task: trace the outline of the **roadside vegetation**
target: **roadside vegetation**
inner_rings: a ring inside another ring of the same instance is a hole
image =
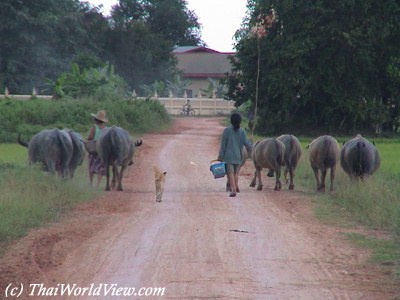
[[[6,245],[10,242],[25,235],[28,229],[43,226],[48,222],[56,220],[64,213],[70,209],[76,204],[93,198],[98,194],[99,190],[89,188],[86,172],[84,167],[80,167],[76,173],[74,179],[70,181],[63,181],[42,171],[37,167],[32,167],[28,168],[26,163],[0,163],[0,188],[2,192],[0,196],[0,250],[0,255],[2,255]]]
[[[29,140],[32,135],[46,128],[62,128],[67,127],[80,133],[85,138],[93,121],[89,113],[95,113],[99,110],[106,110],[109,121],[108,126],[116,125],[122,127],[135,135],[140,135],[146,132],[159,130],[167,127],[170,122],[170,118],[165,109],[159,102],[150,100],[116,99],[101,101],[92,98],[76,99],[65,99],[59,100],[43,100],[35,99],[27,101],[11,100],[0,100],[0,188],[1,192],[0,197],[0,249],[4,249],[8,243],[25,235],[28,229],[43,226],[47,223],[55,220],[78,203],[92,199],[101,191],[101,187],[97,189],[90,188],[86,170],[87,166],[87,160],[77,169],[74,179],[63,181],[40,170],[38,166],[28,167],[27,158],[27,149],[15,143],[18,134],[21,133],[24,140]]]
[[[115,99],[100,101],[90,97],[82,99],[75,99],[49,100],[35,99],[27,101],[9,100],[0,100],[0,142],[16,142],[17,136],[20,133],[24,139],[28,139],[34,134],[46,128],[62,128],[66,127],[81,133],[85,136],[89,130],[92,123],[92,118],[89,113],[96,113],[100,110],[105,110],[109,121],[108,126],[117,125],[131,132],[144,132],[161,129],[169,124],[170,118],[163,106],[157,101],[149,100],[121,99]]]
[[[400,141],[391,139],[382,139],[375,142],[381,156],[381,166],[375,174],[363,182],[352,182],[338,164],[333,193],[319,194],[315,193],[316,182],[308,160],[308,154],[305,148],[307,143],[303,143],[303,157],[298,168],[296,179],[299,187],[314,197],[315,202],[315,214],[320,220],[349,228],[356,228],[361,225],[371,229],[383,231],[387,235],[379,238],[358,233],[348,233],[344,236],[358,246],[371,249],[370,260],[389,270],[395,278],[400,279],[400,170],[399,161],[395,154],[400,152]],[[326,180],[329,184],[329,175]]]

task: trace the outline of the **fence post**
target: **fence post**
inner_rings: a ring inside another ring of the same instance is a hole
[[[170,107],[169,110],[171,115],[173,115],[173,94],[171,90],[169,92],[170,103]]]
[[[216,115],[216,99],[215,98],[213,99],[214,105],[214,110],[213,115]]]

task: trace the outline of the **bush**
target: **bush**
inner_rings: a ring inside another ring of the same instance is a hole
[[[105,110],[109,121],[108,126],[117,125],[131,132],[142,133],[164,127],[170,122],[170,117],[162,104],[156,100],[136,100],[132,99],[96,101],[91,98],[78,99],[45,100],[37,99],[27,101],[11,100],[0,100],[0,142],[15,142],[19,133],[27,140],[34,134],[44,129],[55,128],[63,128],[67,127],[83,134],[87,133],[93,121],[89,113],[96,113],[100,110]]]

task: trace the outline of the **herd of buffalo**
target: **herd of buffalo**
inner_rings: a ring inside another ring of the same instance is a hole
[[[359,134],[342,145],[341,149],[336,139],[328,135],[321,136],[312,141],[308,146],[310,163],[316,179],[318,191],[325,191],[325,180],[328,169],[330,169],[330,190],[333,191],[333,183],[335,175],[336,165],[339,160],[344,171],[353,179],[362,179],[374,173],[380,167],[380,156],[375,146]],[[56,128],[42,131],[32,137],[29,142],[24,142],[18,135],[18,143],[28,148],[29,163],[40,163],[44,170],[52,174],[57,174],[62,178],[72,178],[77,167],[82,164],[85,156],[85,142],[78,133],[67,129],[60,130]],[[261,169],[266,168],[270,170],[267,176],[276,178],[275,190],[279,190],[283,187],[280,180],[282,167],[285,167],[284,174],[285,179],[289,181],[289,190],[295,189],[293,180],[296,168],[302,152],[299,140],[294,135],[282,135],[276,138],[268,138],[257,142],[253,145],[252,156],[255,168],[255,174],[250,186],[255,188],[258,177],[258,190],[262,190]],[[115,189],[122,190],[122,180],[124,171],[128,165],[132,165],[135,148],[143,143],[140,139],[134,142],[128,132],[117,126],[103,128],[96,142],[95,149],[106,167],[106,176],[107,180],[105,190]],[[247,158],[247,152],[243,150],[243,163]],[[110,186],[110,166],[112,167],[113,175]]]
[[[380,158],[379,153],[374,144],[373,144],[359,134],[357,136],[344,143],[341,149],[337,141],[334,137],[327,135],[321,136],[313,140],[308,146],[310,164],[315,176],[317,184],[317,191],[325,192],[325,180],[328,169],[330,169],[330,191],[333,191],[333,183],[335,176],[336,165],[339,160],[342,167],[352,180],[363,179],[374,173],[380,167]],[[261,141],[257,141],[253,146],[253,151],[252,156],[254,164],[256,170],[250,186],[255,188],[257,177],[259,181],[257,189],[262,191],[261,170],[268,167],[269,171],[268,176],[273,177],[275,172],[275,190],[280,190],[282,186],[280,179],[281,175],[281,168],[285,167],[284,175],[286,180],[289,173],[289,189],[294,190],[293,178],[296,167],[301,155],[301,146],[299,141],[294,135],[283,135],[276,138],[268,138]]]
[[[54,175],[56,174],[63,178],[72,178],[77,167],[82,164],[85,156],[85,142],[81,137],[79,133],[66,129],[61,130],[54,127],[54,129],[44,130],[34,135],[29,142],[22,141],[20,136],[18,136],[18,143],[28,148],[28,159],[30,164],[37,163],[41,164],[44,170]],[[135,147],[143,144],[140,139],[134,142],[127,131],[117,126],[103,128],[96,142],[95,150],[102,160],[106,169],[106,174],[107,180],[105,190],[110,191],[110,166],[112,167],[113,175],[111,183],[111,187],[122,191],[122,179],[124,171],[128,165],[132,164]]]

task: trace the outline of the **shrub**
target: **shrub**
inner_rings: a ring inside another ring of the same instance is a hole
[[[67,127],[81,133],[86,133],[89,129],[93,122],[90,113],[95,113],[100,110],[105,110],[110,121],[109,126],[116,125],[121,127],[131,132],[142,133],[164,127],[170,122],[170,117],[162,104],[156,100],[136,100],[132,99],[95,101],[92,97],[81,99],[46,100],[38,99],[26,101],[12,100],[0,100],[0,142],[15,142],[19,132],[24,138],[28,139],[34,134],[44,129],[55,128],[63,128]]]

